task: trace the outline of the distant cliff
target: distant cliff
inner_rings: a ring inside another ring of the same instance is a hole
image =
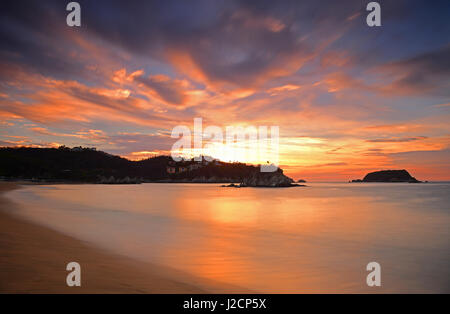
[[[405,170],[384,170],[368,173],[361,181],[360,179],[356,180],[352,180],[352,182],[402,182],[417,183],[422,182],[413,177]]]
[[[245,186],[289,186],[292,180],[283,174],[281,168],[272,173],[260,173],[260,167],[241,163],[228,163],[217,160],[211,161],[197,161],[191,160],[178,162],[174,162],[170,156],[160,156],[139,161],[131,161],[124,158],[93,149],[80,147],[70,148],[63,146],[59,148],[29,148],[25,147],[15,148],[0,148],[0,178],[8,180],[30,180],[40,182],[68,182],[114,184],[134,184],[144,182],[168,182],[217,183],[239,183]]]

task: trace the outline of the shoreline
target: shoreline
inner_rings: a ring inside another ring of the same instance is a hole
[[[17,217],[12,212],[16,205],[2,195],[7,192],[21,187],[17,184],[0,182],[0,293],[94,293],[162,293],[175,294],[182,293],[189,294],[212,293],[250,293],[250,290],[195,277],[166,267],[138,261],[127,257],[112,253],[61,233]],[[69,273],[66,269],[66,265],[74,260],[81,265],[81,287],[67,287],[66,282],[66,277]]]
[[[289,185],[272,186],[268,185],[245,185],[241,186],[239,183],[233,182],[226,182],[222,181],[212,182],[203,182],[181,181],[157,181],[134,183],[101,183],[85,182],[63,181],[39,181],[17,180],[18,181],[10,180],[0,180],[0,184],[25,185],[90,185],[130,185],[153,184],[188,184],[215,185],[221,187],[248,188],[280,188],[303,187],[309,187],[305,184],[293,183]]]

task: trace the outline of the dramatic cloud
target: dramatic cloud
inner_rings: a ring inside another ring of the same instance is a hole
[[[423,137],[418,137],[400,138],[386,138],[376,139],[366,140],[367,142],[378,143],[393,143],[404,142],[408,142],[420,140],[428,138],[421,136]]]
[[[450,44],[437,50],[422,54],[409,59],[390,63],[382,67],[383,70],[396,78],[390,85],[385,88],[389,91],[403,91],[407,93],[417,93],[422,94],[426,92],[431,92],[443,95],[449,97],[450,95]]]
[[[57,0],[40,1],[2,1],[0,7],[0,145],[56,146],[60,144],[94,146],[135,160],[169,152],[174,140],[169,135],[175,125],[193,126],[193,118],[202,117],[205,126],[252,125],[280,126],[281,165],[293,176],[316,179],[360,177],[366,170],[399,166],[443,178],[435,168],[409,156],[422,156],[433,162],[438,154],[437,167],[449,168],[442,157],[449,147],[450,48],[449,44],[448,1],[434,1],[432,6],[425,0],[381,1],[383,27],[371,28],[366,25],[366,3],[360,1],[234,0],[151,1],[81,0],[82,26],[71,28],[66,25],[66,2]]]
[[[168,77],[164,75],[157,75],[148,77],[138,76],[134,79],[142,83],[147,87],[154,91],[160,98],[170,104],[178,105],[182,105],[186,100],[186,95],[184,90],[183,90],[186,84],[180,81],[176,80],[172,80]]]

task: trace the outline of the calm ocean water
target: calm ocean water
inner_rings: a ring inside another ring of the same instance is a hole
[[[252,188],[237,189],[201,184],[84,185],[25,186],[6,195],[18,205],[14,210],[19,215],[72,236],[135,259],[169,266],[194,275],[240,286],[262,292],[285,293],[318,292],[450,292],[450,183],[406,184],[382,184],[310,183],[309,187],[280,189]],[[381,265],[382,288],[369,288],[366,284],[366,265],[374,260]]]

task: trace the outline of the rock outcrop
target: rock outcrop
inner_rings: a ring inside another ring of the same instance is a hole
[[[297,186],[292,179],[286,176],[280,171],[266,173],[262,172],[258,172],[246,177],[241,180],[240,187],[286,187]]]

